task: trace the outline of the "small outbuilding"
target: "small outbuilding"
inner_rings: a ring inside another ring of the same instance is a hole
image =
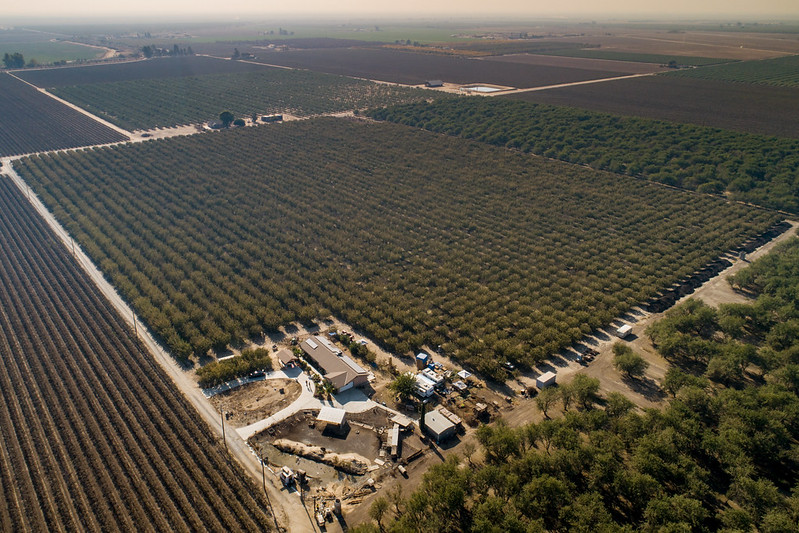
[[[282,369],[291,368],[295,368],[298,364],[298,360],[297,356],[293,352],[293,351],[287,348],[284,348],[277,352],[277,357],[280,365]]]
[[[425,82],[425,86],[428,87],[443,87],[444,83],[442,80],[429,80]]]
[[[416,366],[417,370],[421,370],[426,368],[430,361],[430,356],[426,353],[422,352],[416,355]]]
[[[346,411],[343,409],[335,408],[327,406],[323,406],[317,416],[317,422],[325,424],[325,430],[331,430],[337,432],[341,432],[345,431],[347,427],[346,416]]]
[[[632,326],[628,324],[624,324],[616,330],[616,336],[619,338],[624,338],[628,336],[631,332],[632,330]]]
[[[550,371],[543,374],[536,379],[536,386],[540,389],[555,385],[556,383],[556,374]]]
[[[433,410],[425,415],[425,431],[433,437],[436,441],[438,443],[456,434],[456,425],[441,413],[437,410]]]

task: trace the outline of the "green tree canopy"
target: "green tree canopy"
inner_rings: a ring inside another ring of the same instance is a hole
[[[227,128],[232,124],[236,117],[229,111],[223,111],[219,116],[220,121],[222,122],[223,126]]]
[[[415,390],[416,380],[412,373],[401,373],[389,384],[389,388],[397,394],[403,402],[412,396]]]

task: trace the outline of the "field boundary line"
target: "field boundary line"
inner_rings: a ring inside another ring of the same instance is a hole
[[[208,54],[196,54],[196,56],[207,57],[215,59],[223,60],[228,61],[237,61],[241,63],[245,63],[267,67],[284,69],[285,70],[310,70],[308,69],[300,69],[293,67],[281,65],[271,64],[265,63],[249,60],[236,59],[217,56],[212,55]]]
[[[75,110],[117,132],[128,137],[128,141],[133,137],[133,133],[123,129],[120,127],[93,114],[88,111],[41,88],[17,76],[13,73],[9,72],[8,74],[14,78],[32,87],[38,91],[59,102]]]
[[[576,86],[628,79],[643,77],[654,76],[660,74],[660,72],[654,72],[650,73],[643,73],[620,76],[608,78],[604,78],[565,83],[538,87],[524,88],[507,91],[501,91],[492,93],[488,93],[484,95],[493,97],[528,92],[538,91]]]
[[[99,290],[138,337],[144,347],[170,378],[174,385],[186,398],[221,441],[222,433],[221,414],[207,401],[197,383],[189,377],[170,354],[155,339],[149,330],[87,255],[17,172],[9,160],[4,158],[3,173],[15,184],[62,243]],[[280,490],[275,479],[270,479],[267,488],[273,518],[289,531],[295,532],[316,531],[313,523],[300,519],[307,514],[303,502]],[[238,462],[257,486],[261,485],[261,465],[258,458],[236,431],[227,431],[225,441],[232,458]]]

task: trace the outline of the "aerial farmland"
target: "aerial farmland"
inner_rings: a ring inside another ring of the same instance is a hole
[[[1,530],[430,531],[637,529],[789,531],[796,522],[797,432],[795,265],[799,209],[796,64],[799,26],[782,22],[547,22],[248,22],[0,27],[5,72],[0,72],[0,340]]]

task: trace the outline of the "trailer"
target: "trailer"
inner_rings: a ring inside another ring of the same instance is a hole
[[[626,337],[630,334],[632,330],[632,326],[628,324],[624,324],[616,330],[616,335],[618,338],[622,338],[622,339]]]

